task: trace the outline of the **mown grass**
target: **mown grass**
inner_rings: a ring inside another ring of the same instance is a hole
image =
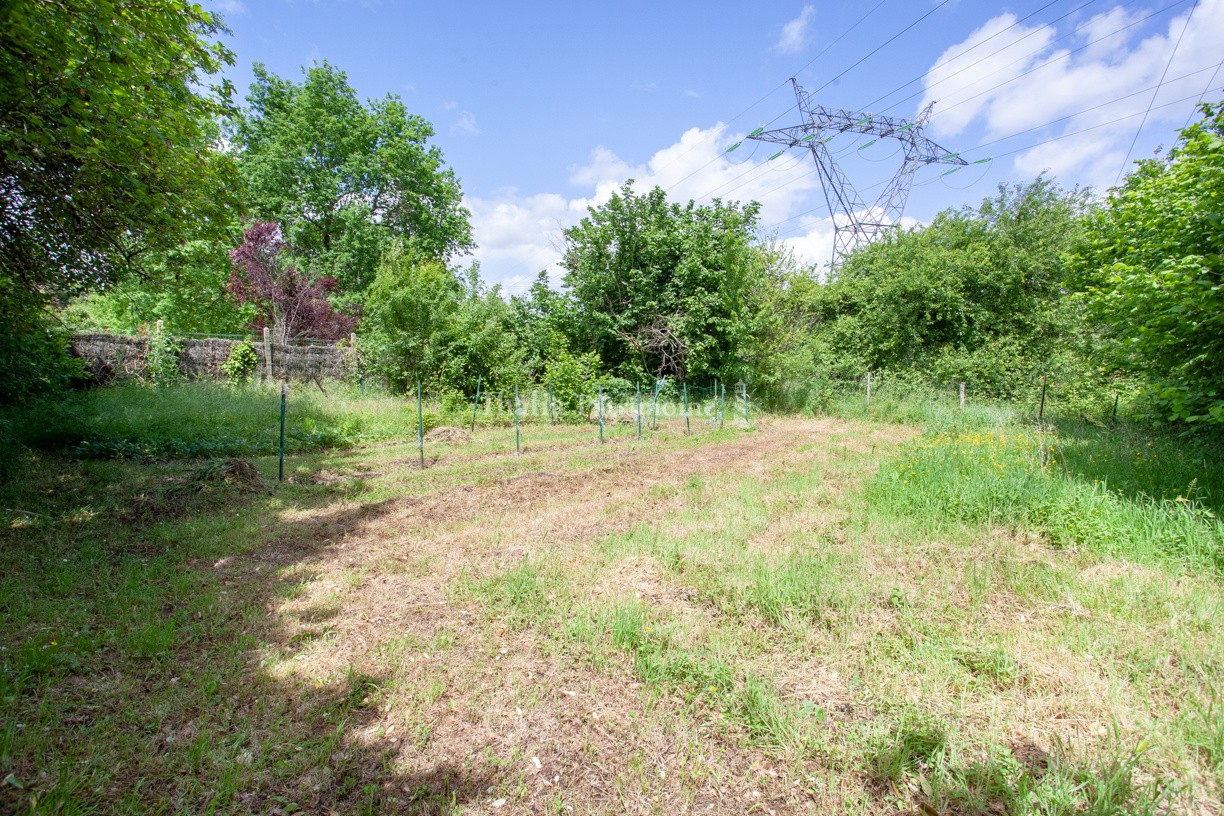
[[[394,624],[344,640],[344,627],[394,608],[394,597],[373,610],[352,606],[358,590],[396,570],[428,576],[436,567],[413,546],[436,538],[447,558],[467,558],[463,540],[478,540],[492,552],[533,552],[463,571],[448,588],[449,604],[472,612],[459,636],[488,640],[493,662],[507,633],[580,672],[642,685],[639,718],[656,721],[682,744],[729,744],[776,763],[791,789],[837,812],[916,810],[923,802],[939,812],[1033,814],[1191,812],[1224,792],[1224,673],[1218,476],[1209,470],[1209,449],[1137,431],[1070,425],[1038,428],[986,407],[979,412],[911,407],[913,417],[928,410],[924,436],[878,424],[830,425],[825,438],[798,438],[769,458],[695,472],[623,498],[626,508],[654,507],[643,520],[620,525],[615,504],[580,508],[609,528],[595,540],[535,539],[533,522],[498,501],[460,526],[441,518],[408,533],[388,528],[396,558],[348,550],[330,575],[316,555],[336,549],[345,531],[392,501],[479,492],[524,476],[555,478],[558,502],[573,484],[596,478],[613,451],[642,466],[626,479],[712,446],[755,441],[735,428],[687,437],[674,417],[640,444],[633,425],[618,424],[601,449],[590,426],[535,426],[519,458],[504,425],[484,429],[467,445],[437,446],[420,472],[413,442],[296,453],[288,463],[289,482],[271,490],[274,459],[256,460],[269,485],[215,484],[200,478],[207,465],[175,461],[83,460],[37,453],[24,480],[3,487],[0,539],[0,720],[0,768],[24,788],[0,785],[0,805],[36,812],[292,812],[324,803],[341,812],[384,812],[402,795],[421,813],[448,813],[501,796],[528,810],[521,777],[484,772],[523,765],[528,759],[487,746],[439,778],[406,776],[376,744],[391,711],[404,741],[426,753],[448,721],[435,713],[481,707],[482,676],[462,685],[443,671],[409,671],[426,651],[444,667],[456,650],[456,629],[421,637]],[[189,409],[182,403],[165,417],[130,418],[132,433],[168,433]],[[686,784],[696,791],[727,771],[695,762]],[[300,606],[301,630],[282,639],[275,627],[289,605]],[[310,662],[334,653],[347,655],[326,673],[309,672]],[[660,782],[638,768],[644,796]],[[546,805],[558,812],[567,801],[559,789]],[[637,762],[620,754],[599,765]]]
[[[200,381],[161,388],[132,384],[72,393],[5,410],[0,417],[0,479],[19,470],[21,446],[42,451],[64,451],[81,458],[159,459],[267,455],[279,450],[280,388],[258,385],[236,386]],[[293,386],[286,404],[286,451],[298,452],[343,448],[417,436],[418,419],[415,395],[393,395],[340,382],[328,382],[324,391],[310,383]],[[515,422],[511,398],[499,393],[496,399],[484,398],[477,406],[458,398],[442,400],[426,395],[420,416],[425,432],[441,425],[512,428]],[[548,435],[540,430],[554,425],[555,410],[550,414],[546,390],[536,389],[522,393],[518,421],[522,428],[520,444],[538,443]],[[637,405],[631,401],[605,405],[604,436],[606,440],[637,437]],[[645,434],[660,426],[678,428],[685,419],[682,405],[665,401],[653,406],[648,401],[642,404],[641,426]],[[689,425],[698,433],[708,431],[718,414],[714,402],[691,404]],[[587,418],[593,437],[598,437],[598,412],[592,407]]]

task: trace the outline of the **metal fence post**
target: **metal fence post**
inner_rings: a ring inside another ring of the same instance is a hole
[[[284,458],[286,427],[286,409],[288,389],[288,384],[284,383],[281,390],[280,413],[279,458],[278,469],[278,481],[284,482]]]
[[[473,406],[473,411],[471,423],[471,432],[474,433],[476,419],[476,415],[480,397],[481,389],[481,379],[478,375],[477,389],[476,390]]]
[[[685,434],[687,435],[691,433],[689,405],[687,391],[687,381],[683,385],[683,404],[686,428]]]
[[[640,382],[636,386],[636,397],[637,419],[637,436],[640,440],[642,437],[642,427],[641,404]]]
[[[418,379],[417,388],[418,428],[418,435],[419,457],[420,469],[424,469],[425,466],[423,452],[423,422],[422,401],[421,384]]]

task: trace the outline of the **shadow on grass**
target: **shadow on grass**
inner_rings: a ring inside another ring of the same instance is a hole
[[[1224,469],[1219,465],[1224,459],[1224,441],[1206,438],[1188,439],[1125,423],[1109,427],[1078,421],[1063,420],[1056,423],[1063,466],[1069,475],[1089,483],[1105,484],[1115,495],[1135,501],[1192,501],[1220,516],[1224,514]]]
[[[431,757],[381,733],[381,696],[390,680],[356,672],[311,683],[278,677],[266,664],[266,655],[296,652],[295,636],[278,624],[274,609],[299,591],[304,575],[286,570],[318,559],[343,533],[376,524],[399,500],[354,505],[335,501],[366,486],[359,478],[344,485],[286,485],[275,492],[225,489],[189,495],[173,491],[188,464],[79,463],[54,458],[37,461],[22,485],[10,486],[0,505],[8,509],[0,542],[0,751],[0,811],[37,813],[144,812],[290,813],[294,812],[450,814],[496,791],[504,772],[481,758],[478,744],[467,757]],[[159,514],[167,489],[174,498],[173,511]],[[277,510],[288,505],[299,511],[286,521]]]

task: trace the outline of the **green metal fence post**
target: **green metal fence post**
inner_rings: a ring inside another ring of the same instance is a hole
[[[476,418],[476,414],[479,402],[481,390],[481,378],[478,377],[477,387],[473,407],[473,411],[471,425],[471,432],[474,432]]]
[[[683,402],[686,430],[685,432],[687,436],[691,433],[689,405],[687,391],[687,381],[683,385]]]
[[[724,427],[725,421],[725,383],[720,383],[721,392],[719,416],[719,425],[720,429]]]
[[[286,427],[286,409],[288,389],[288,384],[284,383],[281,390],[280,411],[279,461],[278,466],[278,481],[284,482],[284,458]]]
[[[744,405],[744,410],[745,428],[750,427],[749,414],[749,406],[747,392],[747,385],[742,383],[742,393]]]
[[[640,382],[636,386],[637,427],[637,436],[640,440],[642,437],[642,426],[641,405]]]
[[[424,469],[425,466],[423,452],[423,420],[422,403],[421,384],[418,379],[417,388],[418,428],[418,435],[419,457],[420,469]]]
[[[600,384],[598,394],[598,409],[599,439],[601,445],[604,441],[603,403],[602,386]]]
[[[516,383],[514,395],[514,416],[515,430],[516,456],[520,455],[521,451],[521,438],[519,420],[519,388]]]
[[[657,411],[658,397],[662,387],[662,384],[665,383],[666,378],[665,377],[661,380],[656,380],[653,393],[652,402],[652,419],[651,423],[652,431],[657,431]]]
[[[553,401],[553,388],[550,382],[548,385],[548,408],[550,420],[550,424],[555,424],[556,420],[554,412]]]

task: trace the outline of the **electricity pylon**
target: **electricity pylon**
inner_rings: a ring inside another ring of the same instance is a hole
[[[916,120],[831,108],[812,104],[808,95],[793,77],[792,82],[803,124],[749,134],[747,138],[792,147],[809,148],[818,169],[822,188],[834,225],[833,264],[841,256],[868,243],[878,235],[899,225],[913,181],[914,174],[920,167],[933,164],[966,165],[967,161],[941,147],[923,134],[923,128],[929,118],[933,105],[928,105]],[[832,154],[828,142],[841,133],[853,133],[876,137],[857,149],[862,149],[880,139],[891,138],[900,141],[903,151],[903,159],[900,167],[872,204],[866,204]]]

